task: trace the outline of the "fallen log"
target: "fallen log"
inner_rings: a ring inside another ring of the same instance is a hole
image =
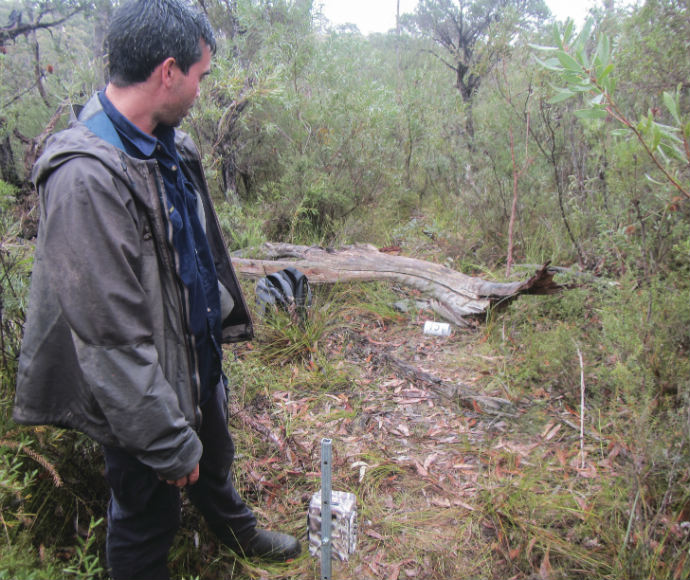
[[[564,288],[553,281],[554,272],[547,263],[540,267],[528,280],[509,283],[500,283],[469,276],[432,262],[380,252],[373,246],[366,244],[346,246],[338,250],[287,244],[266,243],[259,249],[258,258],[232,257],[237,272],[244,276],[257,279],[291,266],[303,271],[312,284],[360,281],[391,280],[419,290],[433,298],[429,306],[443,318],[459,326],[469,326],[468,318],[485,314],[490,308],[505,304],[521,294],[555,294]]]
[[[440,397],[452,401],[457,400],[464,406],[480,412],[502,415],[510,415],[506,411],[514,409],[513,403],[503,398],[475,394],[471,387],[458,383],[449,382],[428,373],[385,352],[381,357],[382,361],[395,369],[401,375],[412,381],[417,381],[425,384]]]

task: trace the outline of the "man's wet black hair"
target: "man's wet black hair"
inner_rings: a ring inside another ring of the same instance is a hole
[[[106,41],[109,81],[118,86],[122,87],[146,81],[157,66],[169,57],[173,57],[184,74],[188,73],[190,67],[200,60],[202,55],[201,40],[208,46],[213,54],[217,48],[213,32],[207,17],[182,0],[136,0],[125,3],[117,9],[112,18]]]

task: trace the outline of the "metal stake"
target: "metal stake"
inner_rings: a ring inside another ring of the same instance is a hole
[[[321,580],[331,580],[331,554],[332,550],[331,539],[331,502],[332,498],[331,467],[332,452],[331,439],[323,438],[321,442]]]

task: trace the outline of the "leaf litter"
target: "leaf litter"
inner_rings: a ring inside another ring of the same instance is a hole
[[[311,495],[320,488],[320,440],[328,436],[333,444],[333,489],[353,492],[358,499],[358,548],[347,562],[334,562],[333,578],[422,578],[527,577],[515,567],[518,559],[529,560],[532,577],[556,577],[552,562],[562,547],[553,533],[535,534],[531,521],[514,521],[531,543],[511,546],[503,527],[500,505],[492,506],[504,491],[519,487],[524,467],[540,466],[545,474],[553,473],[570,492],[572,510],[579,521],[586,519],[593,508],[577,481],[598,479],[603,471],[614,473],[621,448],[614,445],[606,456],[600,457],[601,435],[589,434],[586,460],[582,466],[573,410],[550,400],[548,394],[489,408],[479,402],[468,406],[458,397],[443,395],[437,385],[462,385],[488,401],[505,397],[490,379],[503,357],[484,355],[476,330],[456,330],[448,337],[429,337],[422,334],[420,321],[374,319],[363,317],[320,340],[319,349],[346,378],[339,378],[335,387],[328,381],[314,380],[314,375],[322,372],[318,359],[289,368],[289,387],[270,391],[269,404],[245,409],[257,425],[263,426],[266,449],[246,452],[239,460],[242,479],[253,487],[253,508],[274,527],[299,535],[306,543],[306,529],[300,525]],[[318,559],[307,556],[290,565],[290,578],[318,577]],[[543,425],[535,434],[517,426],[537,404]],[[250,577],[283,577],[287,569],[260,569],[258,575],[245,567]],[[236,352],[239,359],[252,354],[250,348]],[[389,360],[402,361],[403,365],[388,364]]]

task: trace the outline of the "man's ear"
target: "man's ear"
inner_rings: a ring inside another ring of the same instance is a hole
[[[169,57],[163,61],[160,66],[160,75],[161,81],[166,87],[170,87],[176,75],[179,71],[179,67],[176,66],[176,61],[174,57]]]

